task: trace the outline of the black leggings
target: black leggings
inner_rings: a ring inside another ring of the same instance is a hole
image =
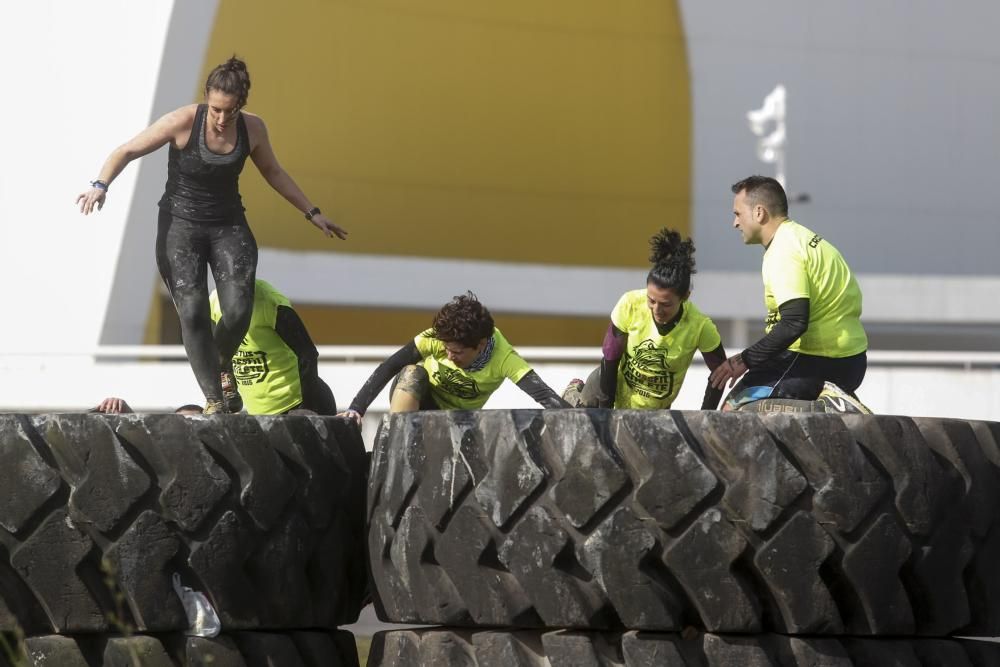
[[[303,386],[303,399],[301,403],[282,414],[311,414],[333,416],[337,414],[337,406],[332,390],[322,379],[317,377],[311,382],[309,387]]]
[[[733,389],[730,395],[735,396],[745,388],[759,386],[773,387],[768,398],[787,398],[805,400],[816,400],[826,381],[832,382],[853,396],[863,381],[867,367],[867,352],[844,358],[822,357],[798,353],[786,350],[763,364],[748,371]]]
[[[161,276],[171,296],[178,314],[184,346],[193,371],[207,401],[220,401],[222,397],[220,371],[230,368],[232,358],[249,326],[253,308],[254,285],[258,253],[256,242],[242,213],[230,223],[200,223],[188,221],[160,210],[156,246],[156,261]],[[210,312],[207,273],[208,265],[212,268],[223,316],[213,332]]]

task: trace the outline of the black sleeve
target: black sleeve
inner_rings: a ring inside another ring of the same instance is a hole
[[[600,369],[600,396],[598,400],[598,407],[609,408],[614,404],[617,388],[617,374],[623,351],[627,343],[626,338],[626,333],[617,328],[614,324],[610,324],[606,333],[602,350],[603,354]]]
[[[405,345],[378,366],[356,395],[350,405],[350,409],[354,410],[363,415],[370,404],[392,378],[408,365],[420,362],[422,357],[413,340]]]
[[[530,371],[520,380],[516,384],[520,389],[528,394],[537,402],[546,408],[567,408],[572,407],[539,377],[536,371]]]
[[[324,387],[328,393],[329,388],[321,384],[318,374],[318,352],[304,324],[294,309],[280,304],[276,310],[275,331],[284,342],[297,356],[302,398],[301,405],[315,406],[323,404],[324,397],[316,394]]]
[[[714,388],[709,380],[707,384],[701,408],[703,410],[713,410],[717,409],[723,394],[723,390]],[[727,360],[723,345],[721,343],[718,347],[711,351],[702,355],[708,367],[710,373]]]
[[[810,302],[808,298],[800,298],[787,301],[779,306],[780,319],[768,333],[756,343],[742,352],[742,359],[748,368],[755,368],[786,349],[806,332],[808,325],[810,309]]]

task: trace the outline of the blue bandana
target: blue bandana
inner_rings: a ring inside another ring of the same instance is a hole
[[[465,368],[464,370],[471,372],[482,370],[488,362],[492,354],[494,347],[494,336],[491,335],[485,347],[469,367]]]

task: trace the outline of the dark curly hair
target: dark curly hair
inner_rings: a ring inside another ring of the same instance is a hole
[[[234,55],[230,59],[214,68],[207,78],[205,86],[205,95],[211,90],[216,90],[237,97],[239,108],[246,106],[250,87],[250,77],[245,63]]]
[[[651,254],[649,259],[653,266],[647,275],[647,283],[652,283],[662,289],[671,289],[684,299],[691,292],[691,275],[695,273],[694,246],[692,239],[683,240],[680,234],[673,230],[663,228],[650,239]]]
[[[465,294],[457,296],[441,308],[434,318],[433,325],[433,336],[445,343],[458,343],[466,347],[476,347],[480,341],[492,335],[494,328],[494,321],[488,309],[481,304],[473,292],[469,291]]]

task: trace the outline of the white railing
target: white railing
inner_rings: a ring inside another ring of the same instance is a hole
[[[1000,352],[978,351],[923,351],[901,350],[869,350],[868,355],[869,366],[889,367],[992,368],[1000,368]],[[7,358],[36,359],[78,358],[101,362],[157,360],[167,362],[186,361],[186,353],[182,345],[116,345],[99,347],[89,350],[55,350],[43,352],[0,352],[0,360]],[[588,363],[600,361],[601,356],[600,347],[564,347],[518,346],[518,350],[524,358],[533,363]],[[398,346],[321,345],[317,347],[320,361],[336,363],[380,362],[396,351]]]
[[[201,394],[181,346],[104,346],[86,351],[68,350],[29,354],[0,353],[0,411],[30,412],[77,411],[95,406],[104,396],[121,396],[139,411],[161,411],[201,400]],[[1000,420],[1000,352],[910,351],[875,351],[869,352],[869,370],[858,394],[878,413]],[[334,391],[338,404],[345,407],[380,362],[399,348],[392,346],[320,346],[320,374]],[[521,347],[520,351],[547,383],[559,392],[571,378],[585,378],[599,363],[600,347],[581,348]],[[697,409],[701,404],[707,377],[707,369],[697,354],[673,407],[680,409]],[[488,403],[487,408],[531,408],[537,405],[513,384],[505,382]],[[369,423],[388,408],[388,388],[384,389],[369,407]],[[366,429],[366,438],[373,434],[373,422]]]

